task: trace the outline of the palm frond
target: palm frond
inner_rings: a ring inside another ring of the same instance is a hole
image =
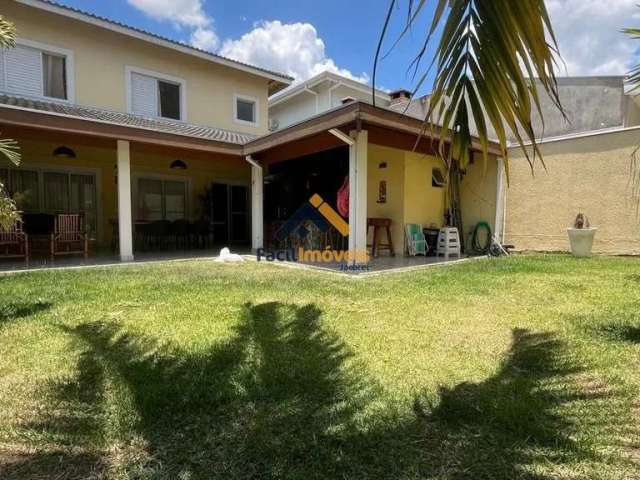
[[[18,165],[21,159],[20,148],[17,141],[10,139],[0,139],[0,154],[4,155],[7,159],[16,165]]]
[[[490,129],[494,131],[506,162],[509,130],[532,166],[537,158],[542,158],[532,124],[532,115],[537,111],[542,118],[540,95],[545,92],[563,114],[554,71],[558,49],[544,0],[436,0],[432,2],[421,1],[412,5],[408,23],[415,23],[418,15],[428,5],[436,3],[424,33],[425,41],[421,43],[411,66],[418,69],[430,43],[436,41],[434,33],[440,26],[442,33],[437,43],[436,53],[420,79],[422,83],[429,69],[435,69],[435,80],[425,121],[429,125],[437,124],[441,127],[439,151],[449,168],[454,163],[463,171],[470,160],[470,149],[474,134],[478,136],[485,161],[488,157]],[[410,28],[408,24],[399,35],[403,37]]]
[[[5,48],[10,48],[15,47],[16,29],[14,24],[6,19],[0,15],[0,47]]]
[[[640,63],[631,69],[626,80],[630,87],[630,92],[637,92],[640,88]],[[640,40],[640,28],[626,28],[621,31],[626,34],[635,40]]]

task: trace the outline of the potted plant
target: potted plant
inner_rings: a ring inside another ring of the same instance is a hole
[[[585,215],[579,212],[574,222],[573,228],[568,228],[568,234],[573,255],[579,257],[587,257],[591,255],[594,237],[597,229],[591,227],[589,222]]]

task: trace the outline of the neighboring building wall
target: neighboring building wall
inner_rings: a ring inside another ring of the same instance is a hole
[[[264,78],[135,39],[81,22],[31,8],[6,0],[2,0],[2,15],[16,23],[19,38],[40,42],[73,51],[75,63],[75,103],[126,112],[127,99],[125,77],[125,66],[137,67],[181,78],[186,81],[186,122],[213,126],[241,132],[257,134],[267,133],[267,114],[268,79]],[[234,118],[234,94],[256,98],[259,104],[258,127],[235,123]]]
[[[534,177],[522,153],[517,148],[510,151],[510,185],[506,194],[506,242],[515,245],[518,250],[553,251],[568,251],[569,247],[566,229],[572,225],[577,213],[583,212],[597,230],[593,251],[602,254],[640,254],[640,218],[637,214],[637,204],[631,197],[630,172],[631,154],[640,142],[640,128],[616,133],[608,133],[544,143],[541,147],[547,171],[537,162]]]
[[[109,245],[112,233],[111,220],[117,220],[117,190],[115,165],[117,161],[115,140],[112,146],[106,140],[94,145],[89,139],[79,143],[67,138],[64,144],[74,150],[77,157],[73,159],[63,159],[54,157],[52,151],[61,144],[57,141],[41,141],[17,136],[13,136],[19,142],[23,159],[19,168],[27,171],[31,168],[39,170],[94,174],[97,182],[98,234],[99,243]],[[136,220],[135,179],[139,177],[186,180],[187,184],[187,220],[197,220],[201,213],[199,197],[211,182],[250,185],[250,167],[242,159],[198,153],[174,155],[141,150],[136,145],[132,145],[131,164],[133,204],[133,216]],[[187,170],[171,170],[170,165],[178,157],[187,164]],[[6,160],[0,160],[0,168],[10,165]]]

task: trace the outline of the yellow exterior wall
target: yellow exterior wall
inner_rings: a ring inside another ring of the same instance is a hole
[[[245,133],[260,134],[267,132],[267,116],[268,79],[201,59],[113,32],[75,20],[48,13],[7,0],[1,0],[2,14],[16,24],[19,38],[35,41],[73,51],[75,63],[75,103],[126,112],[125,66],[137,67],[181,78],[186,81],[186,100],[187,122],[218,127]],[[233,98],[235,93],[257,98],[259,103],[259,123],[257,127],[234,123]]]
[[[404,243],[403,227],[404,223],[405,175],[405,164],[403,151],[377,145],[369,144],[368,150],[367,181],[368,190],[367,201],[367,217],[374,218],[390,218],[392,222],[391,229],[395,252],[399,254],[403,253]],[[387,198],[386,203],[378,203],[380,181],[387,181]],[[383,162],[387,164],[386,168],[380,169],[379,165]],[[370,232],[368,243],[372,243],[372,232]],[[382,241],[386,243],[386,234],[382,234]]]
[[[368,188],[367,217],[391,218],[392,222],[392,235],[395,253],[401,256],[404,252],[404,226],[408,223],[420,223],[425,227],[430,226],[441,227],[443,223],[445,189],[432,186],[431,177],[432,167],[440,165],[440,160],[421,154],[373,144],[369,144],[368,153]],[[379,183],[382,179],[387,182],[387,203],[378,203]],[[387,163],[387,168],[379,168],[380,163]],[[372,243],[372,234],[370,233],[368,243]],[[387,240],[383,234],[382,240]]]
[[[437,167],[442,167],[442,162],[437,158],[413,152],[405,152],[405,196],[404,223],[418,223],[425,227],[432,226],[441,227],[443,222],[445,205],[444,188],[432,187],[432,168]]]
[[[602,254],[640,254],[640,218],[636,216],[636,202],[632,199],[629,173],[632,152],[639,143],[640,130],[603,134],[541,144],[547,171],[537,162],[534,177],[522,153],[514,148],[510,153],[510,185],[507,192],[506,215],[506,240],[520,250],[553,251],[569,251],[569,244],[566,229],[572,225],[577,213],[582,212],[598,230],[595,237],[594,252]]]
[[[487,222],[491,227],[493,233],[495,223],[496,205],[497,173],[497,161],[495,157],[489,157],[485,167],[482,156],[477,154],[474,156],[475,162],[467,167],[467,171],[461,182],[461,204],[462,220],[465,232],[465,241],[469,242],[473,231],[476,225],[481,221]],[[465,243],[465,245],[470,245],[470,243]]]
[[[96,174],[98,218],[98,244],[109,245],[112,234],[111,220],[117,219],[117,185],[115,179],[117,158],[115,140],[112,148],[91,146],[72,142],[63,143],[75,151],[77,157],[73,159],[62,159],[54,157],[51,152],[62,143],[36,141],[29,139],[17,138],[23,158],[20,168],[26,169],[33,168],[50,171],[55,170],[84,173]],[[233,184],[250,185],[250,167],[241,159],[231,159],[211,154],[211,159],[190,158],[188,153],[179,157],[188,165],[186,170],[170,170],[169,165],[177,157],[152,153],[143,153],[133,150],[131,157],[132,184],[140,176],[154,178],[179,178],[187,181],[188,188],[187,209],[189,221],[200,218],[200,207],[199,196],[203,194],[205,187],[214,181]],[[132,207],[134,221],[136,218],[136,200],[134,196]],[[8,165],[6,161],[0,161],[0,166]],[[135,195],[135,186],[132,186],[132,194]]]

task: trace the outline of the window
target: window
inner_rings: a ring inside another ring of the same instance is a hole
[[[63,172],[46,172],[42,173],[43,183],[44,212],[52,214],[67,213],[79,213],[84,215],[85,225],[88,231],[95,233],[97,229],[97,216],[96,185],[95,176],[91,174],[79,174]]]
[[[51,47],[34,42],[20,40],[15,48],[0,50],[0,89],[9,93],[23,96],[40,97],[62,100],[72,100],[72,93],[71,83],[73,73],[72,69],[73,59],[71,52],[55,47]]]
[[[46,53],[42,53],[43,69],[43,84],[44,96],[54,98],[63,99],[67,99],[66,61],[65,57]]]
[[[148,221],[167,220],[171,221],[186,218],[186,192],[187,194],[186,182],[182,181],[164,180],[142,178],[138,180],[138,192],[137,197],[138,219]]]
[[[436,167],[433,167],[432,172],[432,185],[433,187],[442,188],[445,186],[446,182],[444,175],[441,169]]]
[[[237,94],[234,98],[235,102],[234,108],[235,112],[235,121],[238,123],[242,123],[254,125],[258,123],[257,106],[257,100],[252,98],[239,96]]]
[[[27,213],[37,212],[39,209],[39,200],[40,196],[39,185],[38,172],[22,169],[18,170],[0,169],[0,181],[4,186],[6,191],[11,197],[15,199],[17,205],[20,210]]]
[[[19,169],[0,169],[0,180],[5,186],[10,195],[15,199],[19,209],[25,213],[47,213],[51,214],[66,213],[80,213],[84,215],[86,227],[92,233],[97,232],[97,200],[95,175],[37,170]]]
[[[177,84],[160,81],[158,82],[159,90],[160,116],[166,118],[180,120],[180,86]]]
[[[149,117],[158,117],[176,120],[184,120],[183,106],[184,82],[177,79],[162,78],[159,74],[150,74],[143,72],[128,69],[128,80],[130,88],[129,101],[129,111],[132,113]]]

